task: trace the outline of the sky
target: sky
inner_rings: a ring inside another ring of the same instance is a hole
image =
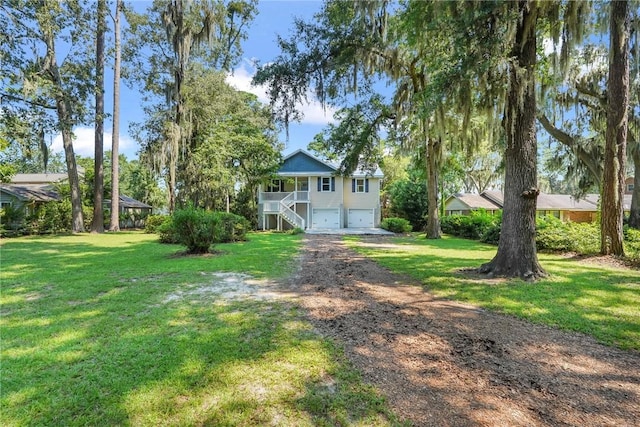
[[[238,89],[256,94],[261,101],[269,103],[264,88],[251,86],[251,80],[255,72],[254,61],[264,64],[272,61],[281,53],[276,43],[277,35],[287,37],[291,34],[292,23],[295,17],[309,19],[321,8],[322,2],[314,0],[260,0],[258,7],[259,12],[248,30],[248,37],[243,44],[243,57],[234,70],[227,76],[227,82]],[[328,108],[324,110],[318,101],[301,107],[305,117],[301,123],[292,123],[289,128],[288,142],[283,131],[280,136],[281,142],[287,145],[282,154],[288,154],[298,149],[306,149],[307,144],[332,120],[334,110]],[[144,121],[138,92],[121,83],[121,103],[120,152],[130,160],[137,159],[138,145],[128,133],[128,123]],[[74,147],[76,154],[86,157],[93,157],[94,149],[94,127],[79,127],[73,130],[75,135]],[[113,83],[113,72],[108,68],[105,72],[105,112],[112,114]],[[104,148],[106,152],[111,149],[112,121],[108,117],[105,121]],[[52,151],[62,153],[62,139],[59,134],[52,139]],[[132,2],[137,10],[144,10],[151,2],[137,0]]]

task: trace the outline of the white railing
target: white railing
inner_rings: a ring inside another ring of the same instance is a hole
[[[284,204],[285,203],[280,202],[280,215],[288,222],[294,227],[298,227],[304,230],[305,228],[305,220],[299,215],[294,211]]]
[[[309,195],[309,191],[296,191],[292,192],[259,192],[259,203],[265,203],[269,201],[279,201],[293,194],[293,200],[297,202],[306,202],[310,201]]]
[[[309,201],[309,191],[295,191],[287,193],[280,192],[264,193],[260,193],[259,200],[263,207],[263,213],[267,213],[278,214],[294,227],[305,229],[305,219],[303,218],[293,210],[290,208],[297,202],[304,202]]]

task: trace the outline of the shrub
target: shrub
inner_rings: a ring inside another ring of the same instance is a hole
[[[287,233],[292,235],[303,234],[304,232],[304,230],[303,229],[299,227],[296,227],[292,229],[287,231]]]
[[[246,234],[252,225],[243,217],[232,213],[222,212],[210,212],[215,218],[214,222],[216,223],[214,230],[214,243],[223,243],[241,241],[246,239]]]
[[[145,225],[144,232],[150,234],[154,233],[158,233],[158,229],[161,225],[165,223],[169,217],[165,215],[149,215],[146,219]]]
[[[441,219],[441,230],[445,233],[465,238],[480,240],[489,230],[493,230],[497,226],[499,228],[501,217],[499,214],[492,214],[483,209],[477,211],[473,211],[470,215],[454,215],[446,216]]]
[[[187,247],[187,252],[196,254],[208,252],[215,239],[216,226],[219,219],[210,212],[192,207],[176,210],[173,214],[173,227],[177,236],[179,243]]]
[[[176,244],[180,243],[179,238],[174,227],[173,220],[171,216],[166,216],[162,224],[161,224],[155,229],[159,236],[159,240],[161,243],[172,244]]]
[[[640,260],[640,230],[634,229],[627,226],[624,230],[625,246],[625,251],[628,258],[635,261]]]
[[[246,234],[251,225],[244,217],[230,213],[208,211],[190,207],[185,209],[176,210],[172,217],[166,217],[162,224],[157,227],[157,231],[160,236],[160,241],[164,243],[179,243],[186,246],[189,253],[207,253],[212,244],[241,241],[246,239]]]
[[[407,220],[402,218],[398,218],[392,217],[394,218],[387,218],[383,220],[381,224],[381,228],[396,233],[406,233],[412,231],[412,227],[411,223]]]
[[[536,246],[538,250],[556,251],[563,252],[576,252],[582,254],[598,253],[600,244],[598,224],[594,223],[579,223],[563,222],[559,219],[552,216],[543,216],[536,219]]]

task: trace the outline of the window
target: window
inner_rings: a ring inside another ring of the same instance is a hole
[[[284,183],[282,180],[278,179],[273,179],[268,185],[266,189],[266,192],[280,192],[284,191]]]
[[[11,207],[13,203],[5,201],[4,202],[0,202],[0,209],[5,209],[3,208]]]
[[[317,180],[317,191],[320,192],[334,192],[335,190],[335,177],[318,177]]]
[[[634,184],[627,184],[627,192],[631,193],[632,192],[634,191]]]
[[[322,184],[321,191],[324,192],[330,192],[331,190],[331,178],[322,178]]]
[[[369,180],[364,178],[356,178],[352,179],[352,192],[355,193],[365,193],[369,192]]]

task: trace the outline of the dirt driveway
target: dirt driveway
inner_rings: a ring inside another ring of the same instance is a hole
[[[471,306],[439,299],[412,285],[408,279],[395,275],[344,246],[338,236],[307,235],[299,271],[286,286],[307,310],[309,319],[321,333],[343,346],[349,359],[386,397],[398,415],[418,426],[640,426],[640,353],[623,351],[601,345],[588,337],[535,325],[507,316],[496,314]],[[383,237],[367,238],[370,243],[390,241]]]

